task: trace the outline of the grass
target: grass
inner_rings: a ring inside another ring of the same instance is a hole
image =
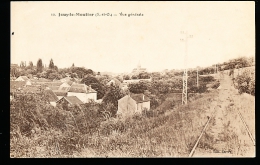
[[[11,157],[180,157],[187,156],[192,148],[202,129],[207,120],[207,117],[210,113],[209,105],[213,98],[217,95],[217,91],[213,91],[210,93],[201,94],[193,101],[190,104],[169,110],[168,113],[155,117],[147,118],[141,117],[137,118],[119,119],[115,119],[103,122],[100,127],[99,130],[91,135],[82,133],[69,129],[64,132],[53,129],[39,131],[28,137],[21,136],[20,138],[13,137],[11,140]],[[102,135],[102,130],[107,130]]]

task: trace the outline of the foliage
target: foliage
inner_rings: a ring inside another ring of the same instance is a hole
[[[248,93],[254,95],[255,93],[255,79],[253,74],[252,73],[251,75],[249,70],[245,70],[246,71],[242,72],[242,74],[237,76],[234,80],[235,84],[235,86],[238,90],[240,94],[243,93]]]
[[[11,68],[10,71],[11,76],[14,77],[19,77],[21,74],[17,68]]]
[[[124,97],[123,91],[118,87],[113,85],[114,84],[111,84],[103,98],[102,102],[106,105],[108,105],[110,103],[114,106],[110,107],[109,108],[110,111],[112,109],[114,111],[111,111],[112,115],[115,115],[116,113],[116,112],[118,105],[118,100],[122,98],[123,97]]]
[[[37,64],[37,73],[41,73],[43,71],[43,67],[42,60],[40,59],[38,59]]]
[[[130,92],[138,94],[139,93],[143,93],[146,89],[147,91],[147,84],[144,82],[141,82],[137,83],[132,83],[128,84],[128,87]]]
[[[102,99],[104,96],[105,92],[105,88],[103,84],[101,84],[99,80],[93,76],[85,76],[87,77],[83,78],[81,82],[89,86],[90,84],[91,86],[91,88],[97,91],[97,99]]]
[[[146,72],[141,72],[140,74],[139,72],[138,79],[149,79],[150,77],[150,75]]]
[[[51,58],[49,65],[49,69],[53,70],[54,68],[54,64],[52,59]]]
[[[72,67],[71,69],[71,73],[76,73],[79,78],[83,78],[88,75],[93,75],[93,71],[90,69],[86,69],[82,67]]]
[[[123,78],[125,80],[130,80],[130,76],[128,75],[124,75]]]

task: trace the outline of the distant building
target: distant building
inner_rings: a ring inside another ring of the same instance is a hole
[[[118,108],[117,115],[122,116],[130,116],[136,113],[142,113],[142,109],[143,111],[146,107],[147,110],[150,110],[150,100],[146,95],[142,94],[129,94],[118,100]]]
[[[90,101],[88,100],[92,100],[96,101],[97,99],[97,92],[89,86],[85,85],[86,84],[81,84],[73,83],[70,88],[68,92],[68,96],[75,96],[79,98],[83,103],[86,103]]]
[[[16,79],[14,80],[17,81],[22,81],[26,82],[26,85],[32,85],[32,83],[30,79],[28,77],[24,76],[20,76]]]
[[[137,68],[134,68],[132,72],[132,74],[136,75],[137,74],[148,71],[145,69],[147,68],[141,68],[140,62],[137,66]]]

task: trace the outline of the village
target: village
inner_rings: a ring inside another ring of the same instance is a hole
[[[82,78],[71,77],[70,74],[65,74],[66,77],[58,80],[56,78],[52,80],[44,78],[39,78],[35,76],[30,76],[31,78],[24,76],[15,77],[10,74],[10,99],[12,102],[16,95],[23,94],[38,94],[42,92],[47,94],[48,100],[48,104],[56,107],[57,104],[66,104],[69,106],[78,105],[82,105],[86,103],[93,102],[101,104],[102,98],[97,100],[97,91],[92,88],[91,85],[87,85],[81,82]],[[131,103],[133,113],[141,113],[145,107],[148,111],[150,108],[150,99],[142,93],[140,94],[136,94],[129,92],[128,87],[129,84],[137,83],[141,81],[151,82],[151,78],[145,79],[131,79],[123,80],[123,82],[114,77],[114,78],[109,79],[105,86],[116,86],[123,91],[128,92],[127,96],[124,97],[118,100],[118,114],[123,113],[129,113],[126,111],[130,111],[128,107]],[[141,68],[140,64],[135,68],[133,69],[132,74],[136,76],[141,73],[146,73],[146,68]],[[11,69],[14,70],[18,68],[16,64],[11,64]],[[95,76],[98,77],[99,75]]]

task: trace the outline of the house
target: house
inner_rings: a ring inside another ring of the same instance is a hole
[[[54,106],[56,106],[56,103],[59,99],[56,95],[52,90],[44,90],[44,94],[47,98],[50,104]]]
[[[30,79],[28,77],[24,76],[20,76],[14,81],[28,81]]]
[[[82,101],[75,96],[66,96],[68,97],[63,97],[55,103],[58,104],[64,104],[64,103],[68,105],[68,106],[75,105],[80,105],[84,104]]]
[[[26,83],[26,85],[32,85],[32,83],[30,79],[28,77],[24,76],[20,76],[16,79],[14,80],[17,81],[25,81]]]
[[[76,96],[84,103],[85,103],[89,102],[89,100],[93,100],[96,101],[97,99],[97,92],[89,86],[85,85],[86,84],[81,84],[73,83],[70,88],[68,92],[68,96]]]
[[[122,116],[130,116],[136,113],[140,113],[146,108],[148,110],[150,110],[150,101],[148,97],[146,95],[142,94],[129,94],[118,100],[118,108],[117,115]]]

